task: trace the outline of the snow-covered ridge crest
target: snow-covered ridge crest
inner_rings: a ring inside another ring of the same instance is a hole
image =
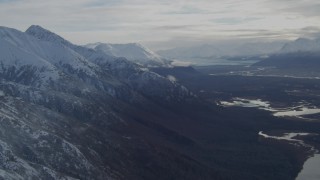
[[[95,75],[95,73],[91,70],[93,69],[97,69],[96,65],[87,60],[87,59],[73,49],[74,45],[60,36],[56,34],[37,25],[32,25],[27,29],[25,33],[35,38],[36,38],[40,41],[46,42],[52,45],[53,46],[57,46],[63,49],[52,52],[51,53],[51,49],[49,52],[44,52],[45,55],[49,54],[54,53],[53,59],[57,59],[59,60],[63,59],[64,62],[69,64],[76,69],[79,69],[85,72],[90,75]]]
[[[78,72],[86,74],[89,76],[96,76],[97,65],[91,62],[73,50],[63,44],[69,44],[69,42],[58,36],[38,26],[32,26],[28,34],[14,29],[3,27],[0,28],[0,39],[1,49],[0,47],[1,54],[0,58],[2,64],[1,68],[2,73],[8,73],[8,68],[14,67],[15,72],[10,73],[16,73],[24,71],[28,67],[28,71],[33,71],[23,73],[25,74],[35,73],[36,76],[32,76],[32,78],[37,77],[41,84],[49,80],[56,80],[60,78],[63,73],[73,73]],[[48,41],[32,36],[37,34],[29,34],[30,32],[39,33],[44,37],[49,37]]]
[[[89,86],[98,91],[102,90],[107,91],[111,96],[122,97],[121,93],[125,94],[129,94],[133,91],[137,91],[142,94],[154,97],[170,97],[170,99],[182,99],[190,94],[183,89],[181,85],[148,70],[148,65],[161,65],[156,64],[152,61],[153,64],[149,64],[149,59],[147,65],[141,65],[122,57],[116,57],[107,54],[102,51],[88,48],[70,43],[59,36],[38,26],[31,26],[26,32],[5,28],[0,31],[0,41],[5,44],[7,48],[0,48],[4,53],[0,55],[1,63],[6,65],[0,65],[0,68],[5,67],[2,74],[7,74],[6,80],[21,84],[39,87],[45,84],[56,88],[77,91],[80,86],[85,88]],[[124,47],[132,46],[141,50],[142,46],[136,44],[131,44]],[[116,89],[123,87],[124,91],[117,93]],[[14,78],[10,75],[14,73]],[[47,74],[52,73],[52,75]]]
[[[27,46],[37,42],[31,37],[27,36],[23,33],[14,29],[4,27],[0,27],[0,61],[1,66],[0,68],[0,72],[4,77],[8,73],[15,74],[14,70],[21,73],[17,74],[17,79],[20,76],[25,76],[27,72],[28,74],[33,73],[39,74],[38,80],[40,84],[46,82],[49,80],[57,80],[59,76],[59,72],[57,68],[51,63],[39,56],[33,53],[30,49],[26,49]],[[22,69],[29,70],[29,72],[23,71],[26,73],[23,73]]]
[[[28,34],[41,40],[53,42],[61,43],[65,45],[67,45],[71,44],[71,43],[60,36],[38,25],[31,25],[25,32]]]
[[[123,57],[133,62],[144,65],[149,66],[167,66],[171,63],[168,60],[162,57],[149,49],[138,43],[119,44],[103,43],[92,43],[94,44],[89,44],[85,46],[85,47],[93,49],[99,52],[105,53],[105,54],[117,57]]]
[[[170,61],[162,57],[149,49],[138,43],[119,44],[101,43],[92,43],[94,44],[89,44],[83,47],[95,50],[97,52],[102,53],[109,56],[119,57],[123,57],[133,62],[146,66],[166,66],[170,65]],[[26,31],[26,33],[37,38],[38,39],[44,41],[49,41],[49,42],[62,44],[69,48],[74,49],[80,50],[79,46],[74,45],[60,36],[48,30],[47,30],[40,26],[36,25],[31,25]],[[83,55],[83,48],[80,53],[78,50],[77,52]]]

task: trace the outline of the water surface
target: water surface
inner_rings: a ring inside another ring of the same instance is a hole
[[[298,180],[320,180],[320,154],[317,154],[312,157],[309,158],[304,164],[302,171],[299,173],[297,178],[295,179]]]

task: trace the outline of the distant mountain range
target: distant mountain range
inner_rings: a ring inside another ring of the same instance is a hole
[[[175,49],[164,50],[158,51],[158,55],[159,54],[164,57],[183,60],[184,59],[191,59],[196,58],[194,59],[201,58],[212,58],[235,57],[256,56],[265,55],[277,52],[284,44],[285,42],[280,41],[278,42],[250,43],[238,44],[240,43],[234,44],[230,43],[226,44],[216,44],[212,45],[208,44],[191,47],[173,48]]]
[[[318,39],[314,39],[298,38],[298,39],[292,42],[289,42],[284,45],[278,53],[284,54],[287,53],[307,52],[311,52],[309,53],[316,52],[320,52],[320,38]]]
[[[94,44],[89,44],[84,47],[86,47],[94,49],[97,51],[113,56],[118,57],[124,57],[127,59],[136,63],[142,64],[142,65],[151,67],[160,66],[170,66],[171,62],[167,59],[164,58],[153,52],[147,48],[138,43],[120,44],[98,43],[92,43]]]
[[[183,61],[189,61],[196,65],[199,64],[210,64],[211,61],[219,65],[219,59],[222,63],[224,58],[225,59],[236,62],[251,60],[260,61],[255,64],[256,65],[287,67],[296,66],[305,67],[314,65],[318,66],[319,55],[320,51],[320,38],[314,39],[299,38],[294,41],[283,41],[252,43],[221,44],[209,45],[207,44],[198,46],[182,48],[176,48],[167,50],[157,51],[161,56],[173,59],[177,59]]]
[[[292,42],[286,43],[278,52],[271,55],[267,58],[253,65],[260,66],[269,66],[283,68],[300,68],[316,69],[320,67],[320,39],[310,39],[300,38]]]
[[[293,53],[274,54],[263,60],[254,64],[254,66],[264,66],[282,68],[289,68],[306,69],[314,69],[318,71],[320,67],[320,52],[291,52]]]

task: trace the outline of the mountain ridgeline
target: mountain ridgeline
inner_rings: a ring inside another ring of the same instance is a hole
[[[145,47],[140,44],[136,43],[123,44],[97,43],[92,43],[94,44],[89,44],[84,47],[86,47],[91,48],[99,52],[100,52],[113,56],[119,57],[123,57],[129,60],[147,67],[170,67],[171,61],[162,57]]]
[[[182,85],[157,74],[140,65],[121,57],[115,57],[93,49],[75,45],[55,34],[39,26],[32,26],[25,32],[5,27],[0,27],[0,112],[1,116],[0,161],[1,171],[0,176],[5,179],[22,179],[26,177],[33,179],[70,179],[74,178],[85,179],[141,179],[142,163],[132,163],[138,162],[135,151],[146,151],[151,156],[162,156],[147,149],[156,148],[138,137],[140,128],[147,128],[140,124],[148,118],[156,119],[157,115],[151,111],[162,112],[166,104],[177,104],[195,100],[194,95]],[[154,124],[153,126],[174,134],[174,138],[186,139],[185,142],[192,141],[159,125]],[[188,167],[192,167],[192,162],[181,155],[172,155],[168,158],[179,158]],[[147,175],[146,177],[151,178],[157,175]],[[160,167],[167,167],[164,162]]]
[[[276,53],[271,55],[267,58],[262,61],[256,63],[255,66],[270,66],[280,68],[291,69],[289,68],[302,69],[315,69],[317,72],[320,65],[320,39],[312,39],[298,38],[297,40],[284,44],[282,48]]]

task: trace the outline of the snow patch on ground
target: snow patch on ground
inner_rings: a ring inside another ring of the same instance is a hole
[[[299,139],[295,139],[295,137],[302,136],[307,136],[316,135],[318,134],[304,133],[306,132],[292,133],[294,132],[288,133],[284,133],[283,136],[271,136],[266,134],[261,131],[257,134],[265,138],[279,140],[283,140],[291,142],[295,145],[299,145],[307,148],[311,150],[308,151],[315,153],[318,153],[318,150],[314,147],[310,145],[305,143],[304,141]]]
[[[62,147],[65,153],[69,154],[68,155],[78,159],[79,162],[81,162],[80,164],[76,165],[76,168],[79,169],[81,168],[90,169],[92,165],[89,162],[81,152],[76,146],[63,139],[62,142]]]
[[[177,80],[174,76],[170,75],[168,75],[167,78],[169,80],[172,82],[176,82]]]
[[[195,63],[189,62],[187,62],[175,60],[171,63],[172,66],[181,67],[187,67],[192,65]]]
[[[300,117],[304,115],[308,115],[320,113],[320,108],[312,107],[314,108],[307,107],[308,104],[304,104],[297,106],[293,107],[281,108],[272,108],[270,102],[266,101],[263,101],[260,99],[253,100],[240,98],[234,98],[232,102],[225,101],[221,101],[217,104],[226,107],[234,106],[245,107],[252,107],[273,112],[273,115],[279,117],[289,116],[294,117]]]
[[[320,113],[320,109],[312,109],[305,107],[303,107],[298,110],[293,110],[278,112],[274,113],[274,116],[279,116],[277,117],[286,116],[297,116],[308,115]]]
[[[235,99],[231,102],[223,101],[220,102],[221,105],[226,106],[233,106],[250,107],[255,107],[259,108],[266,109],[270,107],[270,103],[267,101],[263,101],[260,99],[253,100],[247,99],[237,98],[233,98]]]
[[[303,136],[312,135],[309,133],[284,133],[284,135],[282,136],[270,136],[266,134],[261,131],[260,130],[259,135],[265,137],[263,138],[268,138],[280,140],[294,141],[297,142],[304,142],[301,140],[295,139],[293,138],[299,136]]]

